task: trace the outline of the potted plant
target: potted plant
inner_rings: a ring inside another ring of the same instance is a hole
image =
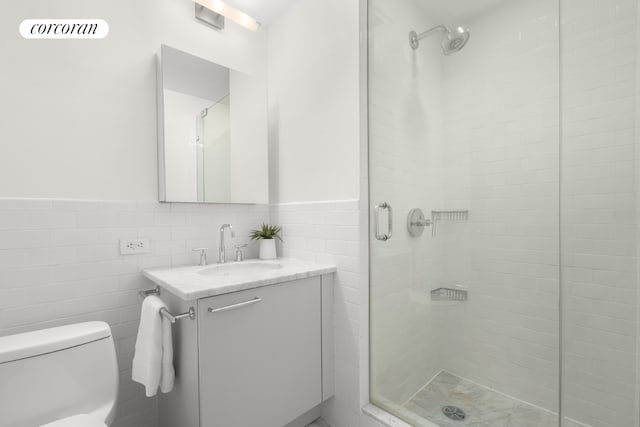
[[[270,225],[263,223],[261,228],[251,231],[250,235],[251,239],[260,242],[259,259],[267,260],[277,259],[275,240],[276,238],[282,241],[281,237],[279,235],[282,227],[274,225]]]

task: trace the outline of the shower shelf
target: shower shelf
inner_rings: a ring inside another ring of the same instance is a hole
[[[466,301],[468,298],[468,291],[459,289],[449,288],[439,288],[431,291],[431,300],[436,301]]]
[[[450,221],[455,222],[468,221],[469,217],[469,210],[450,210],[448,211],[431,211],[432,231],[432,237],[435,237],[437,232],[437,226],[438,222],[443,221]]]

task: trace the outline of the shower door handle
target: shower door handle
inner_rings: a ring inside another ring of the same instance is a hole
[[[391,205],[386,202],[382,202],[382,203],[375,206],[374,211],[374,216],[375,238],[381,241],[385,241],[389,240],[392,236],[392,209]],[[388,232],[384,234],[380,234],[379,227],[379,221],[380,211],[385,209],[388,210]]]

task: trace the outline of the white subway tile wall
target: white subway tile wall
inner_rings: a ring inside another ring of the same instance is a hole
[[[563,0],[563,85],[562,200],[563,206],[562,229],[562,269],[564,288],[564,391],[566,415],[584,424],[600,427],[639,426],[637,361],[638,353],[638,233],[636,167],[634,160],[638,156],[636,127],[637,109],[638,2],[634,0],[593,1]]]
[[[414,2],[380,1],[369,1],[371,26],[369,83],[370,141],[370,206],[388,202],[393,208],[393,237],[384,243],[371,237],[370,292],[370,331],[372,400],[377,403],[387,400],[399,405],[404,403],[441,369],[446,348],[444,316],[446,308],[429,304],[429,290],[450,284],[444,274],[445,252],[442,240],[432,239],[429,227],[421,237],[412,237],[407,233],[406,218],[411,209],[420,207],[429,218],[431,210],[445,209],[443,181],[444,127],[443,56],[438,42],[433,39],[424,39],[418,51],[411,49],[408,40],[408,30],[423,31],[439,24]],[[381,212],[380,233],[387,231],[387,213]]]
[[[559,75],[558,0],[518,0],[506,2],[456,24],[468,27],[472,36],[465,49],[444,62],[445,122],[445,206],[469,208],[469,223],[443,223],[436,238],[445,241],[446,277],[469,288],[469,301],[449,308],[445,322],[449,335],[443,369],[530,403],[557,412],[559,397],[559,237]]]
[[[442,368],[531,401],[557,409],[558,340],[557,335],[557,231],[552,226],[558,212],[557,154],[558,150],[558,67],[554,2],[519,1],[506,3],[484,14],[458,22],[445,23],[470,27],[472,36],[469,45],[455,55],[444,59],[437,38],[423,40],[418,51],[411,51],[406,40],[406,29],[424,30],[443,22],[430,22],[429,5],[422,10],[382,1],[374,2],[375,20],[372,55],[371,113],[372,195],[395,199],[398,231],[389,243],[374,243],[372,270],[372,340],[387,336],[388,342],[378,347],[373,341],[374,380],[385,397],[401,404]],[[440,223],[434,239],[427,233],[418,239],[407,236],[403,220],[411,207],[420,207],[429,215],[431,210],[471,210],[469,223]],[[429,291],[439,286],[467,286],[471,295],[467,304],[430,303]],[[404,300],[376,293],[377,279],[396,293],[404,292]],[[398,354],[392,355],[388,344],[392,338]],[[394,252],[396,256],[386,267],[381,263]],[[541,308],[537,313],[529,303],[532,297]],[[377,257],[376,245],[390,253]],[[377,320],[375,306],[385,304]],[[407,358],[411,351],[418,352],[411,362]],[[386,379],[380,369],[388,369]]]
[[[334,295],[335,303],[334,328],[335,346],[335,397],[327,402],[322,409],[322,417],[333,427],[353,427],[359,425],[360,413],[359,391],[360,383],[360,338],[360,313],[361,307],[360,286],[367,284],[361,284],[360,253],[359,200],[354,200],[310,203],[298,203],[271,205],[271,221],[281,225],[283,242],[278,245],[279,256],[290,257],[336,265],[337,269]]]
[[[591,1],[569,0],[518,0],[504,2],[475,16],[445,16],[442,22],[432,22],[428,1],[423,12],[411,5],[372,0],[370,94],[372,204],[386,199],[396,208],[398,233],[386,244],[372,243],[372,340],[374,371],[372,381],[396,404],[416,389],[409,376],[421,379],[429,363],[550,410],[558,411],[559,351],[559,280],[561,272],[564,288],[565,415],[578,425],[617,427],[638,425],[639,302],[637,260],[638,241],[636,144],[638,16],[638,0]],[[441,224],[433,243],[407,244],[402,225],[408,207],[470,209],[470,222]],[[441,23],[470,27],[471,39],[462,51],[443,60],[437,40],[423,40],[415,55],[403,48],[407,30],[419,31]],[[425,290],[438,284],[461,284],[469,288],[469,302],[445,307],[430,304]],[[422,362],[411,360],[401,336],[414,337],[413,349],[425,344],[438,348],[439,356],[422,349]],[[423,287],[411,283],[411,256],[421,260]],[[410,317],[412,303],[427,315],[420,324]],[[395,292],[376,295],[377,278]],[[560,47],[562,51],[562,126],[560,130]],[[442,327],[440,335],[425,333],[434,322]],[[385,305],[385,317],[376,318],[376,305]],[[559,4],[562,8],[562,46],[559,37]],[[562,231],[562,273],[560,269],[559,227]],[[405,351],[394,355],[390,343]],[[375,339],[385,343],[378,351]],[[406,158],[409,145],[414,158]],[[386,256],[396,258],[384,266]],[[390,370],[386,378],[379,368]]]
[[[116,345],[120,374],[119,408],[114,427],[153,427],[157,424],[156,398],[145,398],[141,385],[131,382],[131,364],[139,320],[140,300],[137,293],[140,289],[149,289],[154,285],[140,274],[140,269],[196,264],[199,256],[190,250],[196,247],[208,247],[210,260],[214,261],[218,245],[218,227],[224,223],[232,223],[236,232],[236,241],[243,244],[249,241],[249,230],[270,219],[267,205],[207,205],[93,201],[0,199],[0,336],[60,325],[93,320],[103,320],[111,325]],[[149,254],[120,256],[119,251],[119,238],[150,238],[151,250]],[[257,257],[256,244],[248,247],[248,257]],[[228,258],[234,257],[233,246],[228,244]]]

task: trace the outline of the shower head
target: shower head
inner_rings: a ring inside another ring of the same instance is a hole
[[[443,53],[448,56],[457,52],[464,48],[468,41],[470,36],[470,34],[468,30],[462,27],[458,27],[452,31],[448,31],[445,38],[443,39],[442,44]]]
[[[453,30],[445,26],[441,25],[428,30],[418,35],[414,30],[409,33],[410,45],[415,51],[419,46],[419,41],[436,33],[441,33],[444,35],[441,44],[444,55],[451,55],[461,50],[467,43],[471,34],[468,29],[461,27],[457,27]]]

